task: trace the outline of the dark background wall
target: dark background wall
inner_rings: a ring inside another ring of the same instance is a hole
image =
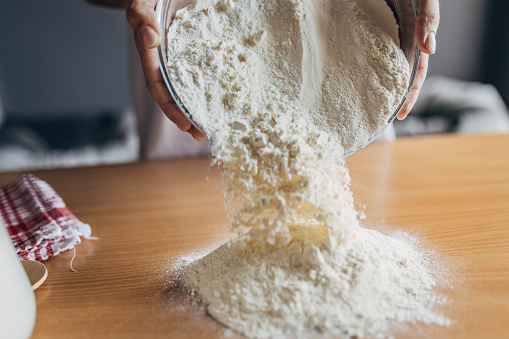
[[[94,7],[80,0],[26,0],[24,1],[0,1],[0,92],[4,107],[8,114],[35,115],[89,114],[102,109],[122,110],[129,106],[127,66],[126,57],[128,32],[124,12]]]
[[[482,42],[482,61],[478,71],[478,77],[481,81],[493,84],[497,87],[507,104],[509,104],[509,1],[505,0],[491,0],[487,1],[486,25]]]
[[[464,80],[478,80],[478,69],[480,65],[482,57],[482,42],[485,31],[485,19],[487,11],[487,0],[440,0],[441,20],[437,36],[437,54],[431,57],[429,74],[442,74],[447,76]]]

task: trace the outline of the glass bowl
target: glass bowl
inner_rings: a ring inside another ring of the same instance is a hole
[[[420,51],[417,45],[415,37],[415,27],[417,12],[416,0],[385,0],[393,12],[399,27],[400,46],[404,53],[409,64],[410,74],[410,80],[405,94],[400,103],[388,120],[386,127],[393,121],[403,106],[413,85],[418,68]],[[195,0],[158,0],[156,8],[156,13],[160,31],[164,34],[160,45],[158,49],[159,62],[162,75],[170,93],[174,99],[176,104],[192,124],[205,135],[204,130],[193,118],[193,113],[187,109],[180,98],[171,81],[167,68],[168,63],[167,52],[167,32],[176,15],[177,11],[193,3]],[[356,152],[371,142],[383,132],[381,129],[378,134],[374,135],[366,144],[348,152],[345,156],[349,155]]]

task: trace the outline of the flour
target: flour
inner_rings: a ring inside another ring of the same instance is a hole
[[[327,232],[322,228],[297,227],[292,229],[293,241],[285,247],[271,246],[257,238],[244,236],[224,245],[207,256],[188,265],[183,271],[183,280],[191,282],[190,287],[198,292],[207,305],[208,312],[217,320],[250,337],[264,338],[289,333],[305,333],[314,330],[330,333],[361,337],[366,334],[381,336],[387,329],[389,322],[419,322],[447,325],[450,321],[428,309],[436,299],[432,291],[436,283],[425,267],[422,255],[416,251],[411,244],[385,236],[375,231],[359,228],[347,241],[331,250],[326,248]],[[319,256],[301,254],[306,252],[319,253]]]
[[[381,0],[274,0],[261,3],[248,0],[201,1],[178,13],[168,32],[168,72],[180,98],[195,120],[214,143],[214,161],[224,169],[225,202],[232,219],[232,234],[243,234],[199,260],[183,265],[180,276],[187,288],[197,293],[214,319],[250,337],[269,337],[280,334],[319,331],[357,336],[383,333],[391,322],[420,322],[444,325],[448,321],[432,310],[435,282],[425,263],[425,257],[410,244],[361,227],[350,187],[350,179],[343,155],[364,145],[385,127],[390,116],[403,97],[409,82],[408,64],[399,46],[398,29],[390,8]]]
[[[178,13],[168,33],[169,74],[186,108],[193,114],[193,118],[214,142],[217,134],[228,133],[229,119],[252,118],[254,112],[277,114],[279,110],[287,113],[289,107],[296,107],[309,121],[341,142],[345,153],[350,153],[365,145],[383,130],[406,92],[409,80],[408,62],[399,47],[398,28],[391,10],[382,0],[319,0],[225,1],[198,0],[192,10],[183,10]],[[372,19],[375,12],[380,20]]]

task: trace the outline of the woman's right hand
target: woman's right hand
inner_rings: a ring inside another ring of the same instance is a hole
[[[134,31],[134,37],[138,53],[139,53],[147,87],[151,94],[158,103],[164,113],[180,130],[190,133],[195,140],[202,141],[205,137],[200,131],[193,126],[187,118],[180,110],[173,99],[166,86],[159,67],[157,48],[161,44],[162,35],[159,30],[155,10],[157,0],[130,0],[127,8],[126,15],[127,19]]]
[[[403,107],[396,117],[400,120],[405,119],[412,109],[416,102],[423,84],[426,78],[428,67],[429,55],[436,53],[436,35],[440,19],[439,8],[439,0],[418,0],[417,3],[418,11],[418,15],[415,28],[415,34],[418,46],[421,51],[418,70],[411,90]]]

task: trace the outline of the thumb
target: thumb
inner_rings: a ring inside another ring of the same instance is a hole
[[[418,15],[416,23],[416,31],[415,33],[418,46],[425,54],[434,54],[436,51],[436,34],[439,24],[440,16],[438,0],[418,0]]]
[[[156,47],[160,44],[161,36],[158,26],[155,12],[156,0],[130,0],[126,13],[126,18],[135,31],[135,38],[137,41],[138,48],[142,47],[146,49],[151,49]]]

